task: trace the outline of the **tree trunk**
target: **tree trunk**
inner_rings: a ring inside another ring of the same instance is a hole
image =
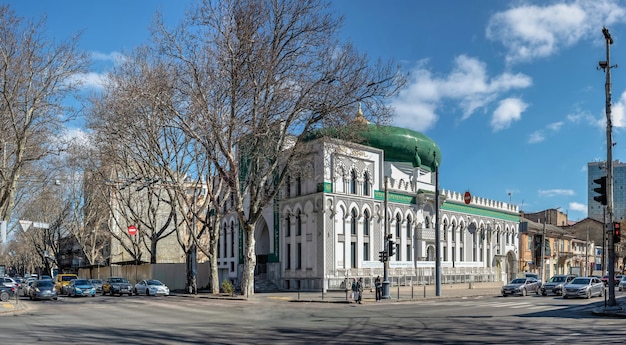
[[[219,234],[219,230],[215,230],[214,233],[210,234],[209,246],[210,254],[210,282],[211,290],[213,294],[219,294],[221,285],[220,284],[218,273],[218,239],[216,234]],[[217,227],[219,223],[216,222]]]
[[[242,276],[241,288],[243,296],[250,296],[254,295],[254,275],[256,264],[255,246],[254,231],[254,226],[246,223],[243,228],[245,236],[244,240],[245,244],[244,251],[244,264]]]
[[[193,294],[197,294],[197,249],[195,243],[192,243],[189,249],[186,254],[186,268],[187,284],[186,289],[188,293]]]

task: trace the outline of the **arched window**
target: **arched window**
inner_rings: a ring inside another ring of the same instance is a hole
[[[287,237],[291,236],[291,227],[290,216],[288,213],[285,219],[285,236]]]
[[[291,197],[291,177],[287,175],[285,183],[286,193],[286,197],[289,198]]]
[[[366,210],[364,211],[363,230],[363,234],[364,236],[368,236],[370,231],[369,232],[370,220],[370,215],[368,210]]]
[[[424,228],[430,228],[430,221],[429,217],[425,217],[424,222]]]
[[[298,175],[296,179],[296,195],[299,196],[302,194],[302,180],[300,175]]]
[[[398,238],[399,239],[401,235],[401,216],[399,212],[396,216],[396,226],[395,224],[396,232],[396,238]]]
[[[230,247],[231,257],[235,257],[235,228],[234,221],[231,221],[231,233],[230,231],[231,236]]]
[[[297,224],[296,223],[297,229],[296,228],[297,233],[296,236],[300,236],[302,233],[302,217],[300,209],[299,211],[298,209],[296,218]]]
[[[464,223],[460,223],[459,230],[459,242],[462,243],[464,242],[464,231],[465,225]]]
[[[451,240],[452,242],[456,241],[456,225],[455,221],[453,221],[451,227]]]
[[[351,169],[350,191],[351,194],[356,194],[357,192],[357,178],[356,171]]]
[[[443,223],[443,240],[445,241],[447,240],[447,236],[448,226],[447,219],[445,219]]]
[[[409,215],[407,216],[406,231],[406,236],[407,238],[411,238],[412,221],[412,217]]]
[[[427,261],[435,261],[435,252],[434,247],[430,246],[427,249]]]
[[[368,196],[370,195],[370,180],[369,175],[367,171],[365,171],[363,175],[363,195]]]
[[[357,212],[355,208],[353,208],[351,212],[351,222],[350,227],[351,225],[351,233],[352,235],[356,235],[357,233]]]

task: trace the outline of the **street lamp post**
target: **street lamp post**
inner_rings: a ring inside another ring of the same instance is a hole
[[[386,175],[384,181],[385,185],[384,202],[384,217],[383,242],[384,246],[383,250],[388,251],[388,245],[387,245],[390,233],[389,231],[388,220],[388,178]],[[390,299],[390,283],[388,279],[389,262],[391,258],[389,251],[387,253],[386,260],[384,260],[383,276],[382,289],[382,299]]]

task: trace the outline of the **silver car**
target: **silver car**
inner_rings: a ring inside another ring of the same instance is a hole
[[[513,295],[517,295],[526,296],[530,292],[539,293],[539,288],[540,284],[538,280],[534,278],[517,278],[512,280],[509,284],[503,286],[501,290],[502,296]]]
[[[570,297],[581,297],[590,298],[594,296],[602,297],[604,294],[605,285],[599,278],[595,277],[577,277],[568,284],[564,286],[564,291],[563,298],[566,299]]]
[[[618,290],[621,291],[626,291],[626,276],[622,276],[622,278],[619,283],[618,286]]]

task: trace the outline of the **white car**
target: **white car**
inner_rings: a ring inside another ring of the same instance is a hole
[[[18,288],[19,286],[19,284],[12,278],[6,276],[1,278],[0,279],[0,283],[5,286],[10,287]]]
[[[623,276],[618,285],[618,290],[621,291],[626,291],[626,275],[624,276]]]
[[[168,287],[165,284],[158,280],[152,279],[147,279],[139,282],[134,286],[133,292],[137,295],[144,294],[148,296],[152,295],[155,296],[161,295],[162,296],[169,296],[170,292]]]

